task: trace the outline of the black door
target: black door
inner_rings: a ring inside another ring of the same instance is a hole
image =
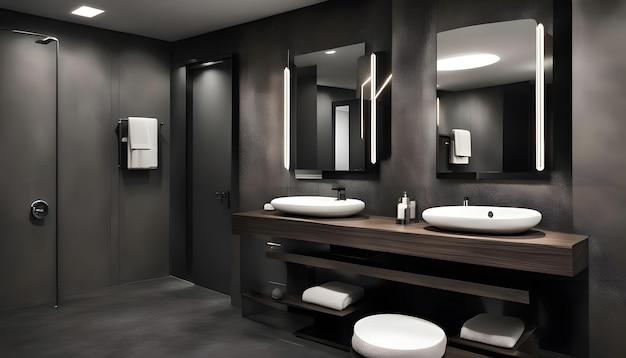
[[[233,138],[233,71],[232,60],[228,59],[208,66],[188,69],[188,87],[191,91],[188,104],[188,110],[190,150],[188,154],[191,180],[188,196],[191,220],[192,278],[195,283],[214,290],[229,294],[231,277],[231,215],[234,205],[233,180],[233,149],[235,144]]]

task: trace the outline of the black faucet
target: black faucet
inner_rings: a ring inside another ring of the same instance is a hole
[[[336,190],[337,192],[337,200],[346,200],[345,187],[341,186],[337,186],[339,187],[333,187],[332,190]]]

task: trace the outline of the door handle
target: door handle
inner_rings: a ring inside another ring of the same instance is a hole
[[[215,194],[217,200],[220,200],[220,203],[223,204],[224,200],[225,199],[226,199],[227,207],[227,209],[230,209],[230,193],[229,191],[225,191],[219,192],[218,190]]]

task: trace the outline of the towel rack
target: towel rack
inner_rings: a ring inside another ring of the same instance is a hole
[[[121,118],[119,119],[118,120],[118,124],[121,124],[123,122],[128,122],[128,118]],[[164,123],[162,120],[159,124],[160,124],[161,127],[162,125],[163,127]]]
[[[115,130],[118,136],[118,167],[121,169],[128,169],[128,159],[127,155],[128,145],[128,118],[119,118],[117,122],[116,130]],[[160,138],[161,132],[160,128],[165,124],[161,120],[159,127],[158,134],[158,138]],[[161,155],[159,151],[159,160]]]

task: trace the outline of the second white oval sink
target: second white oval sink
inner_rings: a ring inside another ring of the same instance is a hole
[[[443,229],[466,232],[502,234],[512,234],[524,232],[534,227],[541,221],[542,217],[541,213],[532,209],[509,207],[487,206],[442,206],[427,209],[423,211],[422,216],[425,221],[434,226]]]
[[[320,217],[344,217],[356,214],[360,212],[364,209],[365,205],[363,201],[356,199],[339,200],[335,197],[313,196],[291,196],[287,197],[281,197],[273,199],[270,203],[276,209],[284,213],[298,215]]]

